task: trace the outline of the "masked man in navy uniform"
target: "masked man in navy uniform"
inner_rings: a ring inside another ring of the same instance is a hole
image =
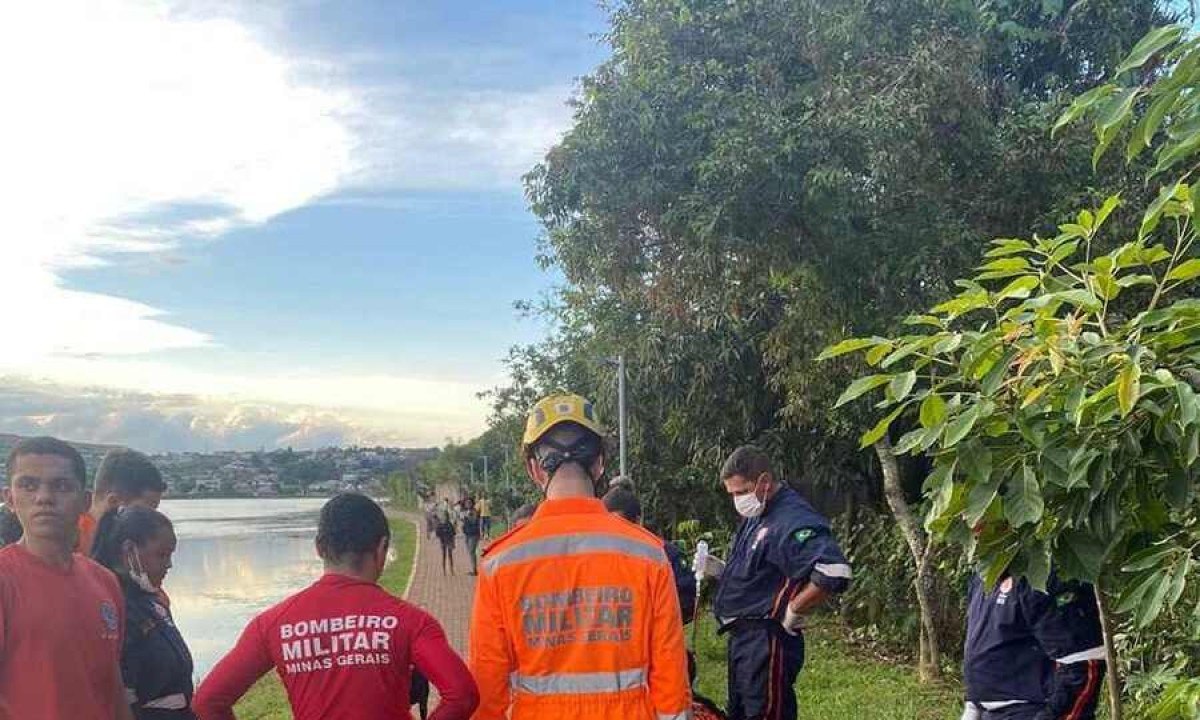
[[[971,578],[968,593],[968,629],[964,652],[964,675],[967,701],[962,720],[1093,720],[1105,670],[1103,639],[1093,586],[1077,582],[1061,582],[1052,574],[1045,593],[1034,589],[1025,578],[1002,577],[994,588],[987,588],[979,576]]]
[[[852,571],[831,532],[829,521],[813,509],[806,500],[773,476],[768,456],[755,446],[744,446],[733,452],[722,468],[721,479],[742,519],[727,564],[712,556],[697,556],[698,571],[720,580],[713,607],[722,633],[727,633],[729,720],[796,720],[797,704],[794,685],[804,662],[803,616],[832,595],[847,589]]]

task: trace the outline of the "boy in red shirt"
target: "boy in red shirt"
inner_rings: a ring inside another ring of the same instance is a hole
[[[24,439],[13,448],[5,465],[9,484],[3,498],[19,519],[25,532],[20,542],[0,549],[0,720],[132,720],[119,670],[124,624],[123,598],[114,575],[93,561],[72,552],[77,518],[84,509],[86,472],[83,459],[74,448],[54,438]]]
[[[198,689],[192,707],[202,720],[234,720],[233,705],[262,676],[274,667],[283,682],[296,720],[398,720],[410,718],[409,685],[413,666],[436,686],[442,701],[429,720],[468,720],[478,703],[478,691],[467,667],[449,646],[442,628],[433,617],[384,591],[377,583],[386,562],[390,536],[387,520],[378,505],[363,495],[348,493],[334,497],[322,508],[316,543],[326,574],[313,585],[252,619],[234,649],[218,663]]]

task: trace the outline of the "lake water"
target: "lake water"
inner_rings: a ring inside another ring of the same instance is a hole
[[[251,499],[165,500],[159,509],[174,521],[179,545],[164,586],[171,599],[173,615],[195,658],[197,679],[203,678],[219,658],[233,646],[250,618],[286,596],[309,585],[321,575],[321,562],[315,555],[314,542],[318,514],[325,498]]]

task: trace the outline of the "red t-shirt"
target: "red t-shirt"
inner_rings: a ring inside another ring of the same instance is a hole
[[[442,702],[429,720],[468,720],[478,701],[476,685],[464,663],[448,645],[443,630],[434,617],[386,592],[376,584],[336,574],[327,574],[316,583],[258,616],[248,625],[234,649],[219,662],[197,690],[192,707],[201,720],[233,720],[232,705],[272,666],[283,681],[296,720],[397,720],[410,718],[409,685],[413,665],[438,689]]]
[[[117,579],[111,572],[89,559],[74,554],[71,558],[71,566],[65,570],[47,563],[28,552],[21,544],[0,548],[0,720],[112,720],[117,710],[120,656],[124,629],[123,599]]]

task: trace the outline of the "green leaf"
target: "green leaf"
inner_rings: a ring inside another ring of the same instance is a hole
[[[973,428],[979,417],[981,405],[976,404],[964,411],[948,423],[942,444],[943,448],[949,448],[958,444]]]
[[[1184,25],[1170,25],[1152,30],[1143,37],[1137,44],[1113,74],[1119,75],[1133,69],[1140,68],[1153,56],[1181,38],[1186,29]]]
[[[979,267],[978,271],[993,271],[1008,272],[1023,271],[1029,269],[1029,263],[1027,259],[1023,257],[1003,257],[991,261]]]
[[[943,422],[946,416],[946,404],[940,395],[932,392],[922,401],[919,412],[919,419],[922,426],[927,429],[933,428]]]
[[[881,338],[851,338],[842,341],[834,345],[823,350],[816,358],[817,361],[822,361],[867,348],[876,346],[881,342],[887,342]]]
[[[892,400],[896,402],[902,401],[909,395],[916,383],[917,378],[917,374],[915,370],[895,375],[889,384],[888,392]]]
[[[1173,197],[1180,184],[1180,182],[1161,187],[1158,195],[1144,213],[1139,233],[1139,239],[1143,239],[1156,229],[1161,219],[1162,213],[1166,205]],[[1168,253],[1167,257],[1172,256]]]
[[[1006,547],[997,553],[987,565],[982,575],[986,587],[991,588],[995,587],[997,583],[1011,564],[1019,549],[1019,545],[1014,543]]]
[[[1132,410],[1140,395],[1140,367],[1131,359],[1126,362],[1117,379],[1117,395],[1122,417],[1127,416]]]
[[[1141,572],[1158,566],[1166,559],[1174,554],[1174,549],[1155,545],[1131,555],[1121,569],[1124,573]]]
[[[1190,554],[1185,554],[1180,562],[1173,575],[1171,587],[1167,594],[1166,603],[1168,607],[1174,606],[1182,596],[1192,564]]]
[[[1117,91],[1117,86],[1110,84],[1105,84],[1092,89],[1075,98],[1071,105],[1058,119],[1052,129],[1051,136],[1055,136],[1060,129],[1073,122],[1106,97]]]
[[[1186,261],[1174,268],[1165,278],[1168,281],[1185,281],[1200,277],[1200,259],[1194,258]]]
[[[1178,90],[1159,97],[1153,102],[1143,118],[1137,125],[1132,133],[1126,151],[1127,162],[1135,157],[1144,149],[1149,146],[1157,132],[1167,112],[1174,103],[1178,97]]]
[[[1067,577],[1094,583],[1098,577],[1107,551],[1106,545],[1090,533],[1082,530],[1069,530],[1060,535],[1059,553],[1056,557],[1062,565]]]
[[[1041,592],[1046,592],[1051,566],[1049,552],[1044,544],[1039,543],[1026,550],[1026,556],[1025,577],[1033,588]]]
[[[1146,594],[1155,585],[1155,573],[1149,573],[1134,583],[1128,586],[1119,599],[1115,608],[1116,612],[1122,614],[1128,613],[1141,605],[1142,601]]]
[[[1181,380],[1176,382],[1175,386],[1179,410],[1179,420],[1181,425],[1185,428],[1195,422],[1200,411],[1197,400],[1196,394],[1191,387],[1186,381]]]
[[[1044,500],[1033,469],[1027,465],[1023,465],[1022,469],[1010,479],[1004,503],[1005,515],[1012,527],[1017,528],[1040,521],[1045,509]]]
[[[866,362],[871,366],[877,366],[884,357],[891,353],[894,346],[892,342],[888,341],[877,346],[868,351],[865,356]]]
[[[1118,278],[1117,283],[1120,287],[1125,288],[1144,285],[1155,285],[1156,282],[1153,276],[1142,274],[1136,275],[1126,275]]]
[[[1165,572],[1159,572],[1152,575],[1153,580],[1142,603],[1135,614],[1136,621],[1139,628],[1146,628],[1157,618],[1162,611],[1165,599],[1171,585]]]
[[[1099,227],[1103,225],[1109,216],[1120,204],[1120,199],[1119,195],[1110,195],[1098,210],[1095,219],[1095,227]]]
[[[972,482],[978,484],[985,484],[990,481],[992,472],[992,455],[990,450],[979,441],[974,440],[961,446],[958,453],[958,459],[968,479]]]
[[[1035,276],[1023,276],[1012,281],[1003,289],[997,293],[996,297],[997,301],[1011,298],[1022,299],[1028,298],[1033,290],[1039,286],[1039,279]]]
[[[864,449],[872,445],[877,442],[885,436],[893,422],[907,406],[905,405],[900,405],[878,422],[876,426],[862,436],[860,443],[860,448]]]
[[[886,374],[878,374],[860,378],[851,383],[835,404],[834,408],[839,407],[855,399],[872,390],[890,382],[893,376]]]
[[[991,505],[995,500],[999,490],[1000,479],[996,477],[987,482],[974,485],[968,493],[965,511],[965,521],[970,526],[976,525],[984,516]]]
[[[1102,304],[1099,298],[1089,291],[1081,289],[1053,293],[1054,298],[1064,301],[1088,311],[1096,312],[1102,308]]]
[[[922,325],[935,327],[941,329],[945,329],[945,322],[939,318],[931,315],[910,315],[903,320],[903,324],[908,325]]]

